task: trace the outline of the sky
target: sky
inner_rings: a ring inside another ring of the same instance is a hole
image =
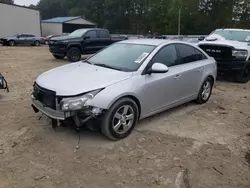
[[[39,0],[14,0],[14,3],[19,5],[23,5],[30,6],[28,5],[32,4],[36,5],[37,4]]]

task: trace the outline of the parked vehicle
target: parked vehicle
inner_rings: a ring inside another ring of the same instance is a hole
[[[42,43],[48,45],[50,40],[55,37],[65,36],[69,35],[66,33],[65,34],[57,35],[55,34],[47,36],[42,38]]]
[[[1,44],[11,46],[20,45],[30,45],[39,46],[41,43],[41,37],[36,37],[35,35],[27,34],[18,34],[13,36],[2,38],[0,39],[0,43],[3,43]]]
[[[51,118],[53,126],[58,125],[58,121],[64,124],[65,122],[72,121],[77,127],[81,127],[88,121],[92,119],[99,119],[101,131],[110,139],[117,140],[127,137],[132,131],[138,120],[145,118],[168,109],[190,101],[195,100],[200,104],[206,103],[209,100],[216,77],[217,69],[215,60],[199,48],[189,43],[157,39],[138,39],[134,40],[125,40],[111,45],[95,54],[84,61],[73,63],[56,68],[44,73],[37,78],[34,84],[34,90],[32,94],[32,106],[35,112],[41,112]]]
[[[8,93],[9,91],[9,90],[7,82],[3,75],[0,73],[0,89],[6,89],[7,91]]]
[[[67,36],[60,37],[56,37],[51,40],[50,41],[49,45],[50,51],[56,59],[63,59],[66,55],[70,62],[76,62],[80,60],[81,58],[81,54],[91,54],[95,53],[100,50],[109,45],[116,42],[127,39],[127,37],[111,37],[108,30],[104,29],[92,28],[88,28],[90,29],[80,29],[73,32]]]
[[[218,70],[219,73],[229,73],[233,74],[236,82],[243,83],[247,83],[250,79],[250,30],[238,29],[217,29],[210,34],[204,41],[199,42],[199,47],[203,49],[207,54],[215,58],[217,62]]]

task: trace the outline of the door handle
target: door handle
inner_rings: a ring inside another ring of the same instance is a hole
[[[174,79],[177,79],[181,77],[181,76],[182,75],[178,74],[176,75],[175,75]]]
[[[200,73],[203,69],[204,68],[198,68],[198,70]]]

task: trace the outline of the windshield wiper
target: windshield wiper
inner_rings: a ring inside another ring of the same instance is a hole
[[[100,63],[98,63],[94,64],[94,65],[98,66],[112,69],[122,71],[122,69],[108,65]]]
[[[82,61],[92,65],[92,63],[91,62],[87,60],[84,60]]]

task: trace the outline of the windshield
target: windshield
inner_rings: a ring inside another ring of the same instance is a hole
[[[248,31],[244,31],[228,30],[215,30],[211,35],[215,34],[219,35],[227,40],[231,40],[245,42],[249,42],[250,40],[250,32]]]
[[[120,43],[116,43],[112,45],[101,51],[93,56],[87,60],[89,63],[104,67],[111,68],[123,71],[136,71],[140,66],[149,54],[154,50],[155,46],[148,45],[132,44]]]
[[[69,36],[76,37],[82,37],[83,35],[87,30],[85,29],[78,29],[80,30],[76,30],[70,34],[69,35]]]

